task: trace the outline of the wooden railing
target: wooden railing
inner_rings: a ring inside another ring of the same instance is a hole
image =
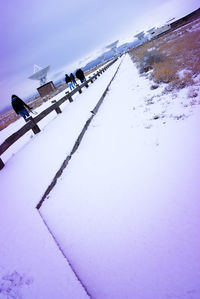
[[[6,139],[0,146],[0,156],[13,144],[20,138],[30,130],[31,130],[36,134],[40,132],[40,127],[39,129],[38,122],[40,121],[53,111],[54,111],[54,109],[57,114],[62,113],[60,107],[65,101],[69,100],[70,103],[73,102],[72,96],[77,92],[82,93],[82,88],[84,87],[88,88],[89,87],[89,83],[93,83],[97,78],[99,76],[118,59],[114,59],[104,67],[97,71],[93,76],[88,79],[83,83],[67,94],[59,100],[40,113],[40,114],[33,118],[34,117],[29,117],[27,123],[21,128]],[[0,159],[0,171],[5,165],[1,158]]]

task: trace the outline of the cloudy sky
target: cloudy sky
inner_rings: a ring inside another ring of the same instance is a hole
[[[33,72],[33,68],[34,64],[44,67],[50,64],[49,80],[57,80],[59,72],[65,73],[73,71],[75,67],[82,64],[100,51],[108,44],[118,39],[126,41],[126,39],[134,39],[133,36],[141,30],[145,30],[149,29],[153,26],[164,24],[170,18],[174,17],[178,18],[191,12],[199,7],[199,0],[171,0],[167,1],[159,0],[142,0],[138,1],[132,0],[83,0],[72,1],[64,0],[36,0],[32,1],[22,0],[12,0],[6,1],[0,0],[0,38],[1,42],[0,53],[0,88],[1,92],[0,103],[0,111],[6,106],[10,105],[10,97],[13,93],[19,96],[23,99],[34,92],[39,85],[38,82],[27,79]]]

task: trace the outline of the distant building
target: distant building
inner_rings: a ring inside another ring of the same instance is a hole
[[[149,40],[167,31],[171,29],[171,25],[169,24],[167,24],[159,28],[153,28],[147,31],[148,33],[148,38]]]

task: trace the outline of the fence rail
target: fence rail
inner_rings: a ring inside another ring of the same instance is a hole
[[[40,121],[44,118],[49,114],[55,110],[56,114],[62,113],[60,107],[65,101],[69,100],[70,103],[73,102],[72,96],[77,92],[82,93],[82,88],[84,87],[88,88],[89,87],[88,83],[93,83],[93,81],[97,79],[97,77],[101,75],[109,67],[115,62],[116,62],[117,58],[108,63],[105,67],[104,67],[100,69],[100,70],[93,74],[93,76],[88,79],[80,85],[56,102],[54,103],[35,117],[29,117],[27,123],[17,131],[8,137],[0,146],[0,156],[13,144],[25,134],[30,130],[31,130],[36,134],[40,132],[40,127],[39,129],[38,122]],[[5,165],[1,158],[0,159],[0,171]]]

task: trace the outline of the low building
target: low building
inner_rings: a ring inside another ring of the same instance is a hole
[[[56,90],[56,89],[53,82],[51,81],[43,85],[38,88],[37,89],[38,92],[41,97],[47,96],[48,95],[52,92]]]
[[[147,32],[149,32],[149,39],[151,39],[171,29],[171,25],[169,24],[167,24],[159,28],[153,28]]]

